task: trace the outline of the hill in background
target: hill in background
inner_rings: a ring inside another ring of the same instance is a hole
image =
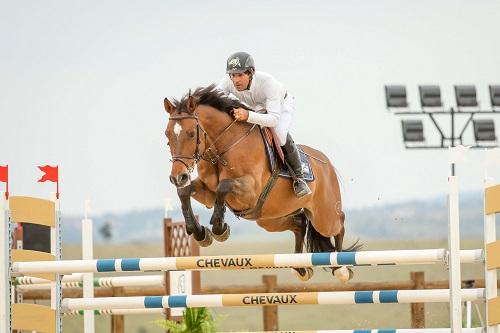
[[[413,201],[346,210],[346,238],[401,240],[408,239],[446,239],[448,214],[447,199],[445,195],[427,200]],[[105,214],[93,217],[94,227],[94,239],[96,243],[105,243],[151,242],[162,241],[163,236],[162,225],[164,210],[159,208],[140,211],[132,211],[121,214]],[[461,193],[460,204],[461,234],[469,238],[481,238],[483,227],[483,204],[482,193],[478,192]],[[226,212],[226,220],[231,226],[231,237],[242,237],[248,239],[271,240],[291,236],[285,233],[267,233],[253,222],[236,218],[232,213]],[[80,217],[72,216],[63,217],[63,243],[79,243],[81,238]],[[208,224],[212,211],[198,205],[193,208],[204,224]],[[180,209],[169,212],[171,216],[175,221],[183,219]],[[100,230],[108,223],[111,238],[104,239]]]

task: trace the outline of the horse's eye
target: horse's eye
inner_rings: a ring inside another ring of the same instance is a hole
[[[195,133],[193,132],[188,132],[188,137],[191,139],[195,137]]]

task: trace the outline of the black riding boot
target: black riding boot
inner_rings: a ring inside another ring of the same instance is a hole
[[[305,181],[301,163],[298,149],[290,135],[288,133],[287,138],[285,145],[281,146],[284,153],[285,158],[286,162],[290,165],[295,174],[298,179],[294,180],[293,186],[295,194],[299,198],[312,193]]]

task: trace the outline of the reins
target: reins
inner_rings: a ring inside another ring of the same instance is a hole
[[[196,147],[193,156],[173,155],[171,161],[178,161],[184,164],[187,168],[189,173],[193,171],[196,164],[199,160],[203,160],[208,161],[214,165],[218,163],[222,164],[223,166],[227,166],[227,161],[221,156],[233,148],[248,136],[256,126],[254,123],[246,133],[233,143],[220,152],[217,151],[216,144],[230,129],[236,122],[238,120],[233,120],[229,125],[224,128],[214,140],[211,140],[208,134],[201,124],[197,114],[188,114],[190,115],[176,116],[171,116],[168,120],[174,120],[195,119],[197,123],[196,132],[197,132]],[[200,130],[204,133],[205,139],[205,149],[200,155],[199,146],[201,144],[200,135]],[[190,167],[183,159],[193,160],[193,163]],[[208,142],[212,142],[208,148],[206,147]]]

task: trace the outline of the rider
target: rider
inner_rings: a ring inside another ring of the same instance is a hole
[[[282,84],[269,74],[259,71],[255,71],[255,65],[252,56],[245,52],[237,52],[228,57],[226,69],[227,74],[217,87],[226,94],[232,94],[253,109],[265,109],[268,113],[260,113],[247,110],[241,107],[233,110],[233,115],[237,121],[244,121],[266,127],[272,128],[283,150],[286,161],[291,167],[296,175],[296,179],[293,184],[294,192],[297,197],[302,197],[311,193],[309,188],[305,181],[298,150],[293,140],[288,132],[292,121],[295,108],[293,96],[286,91]]]

